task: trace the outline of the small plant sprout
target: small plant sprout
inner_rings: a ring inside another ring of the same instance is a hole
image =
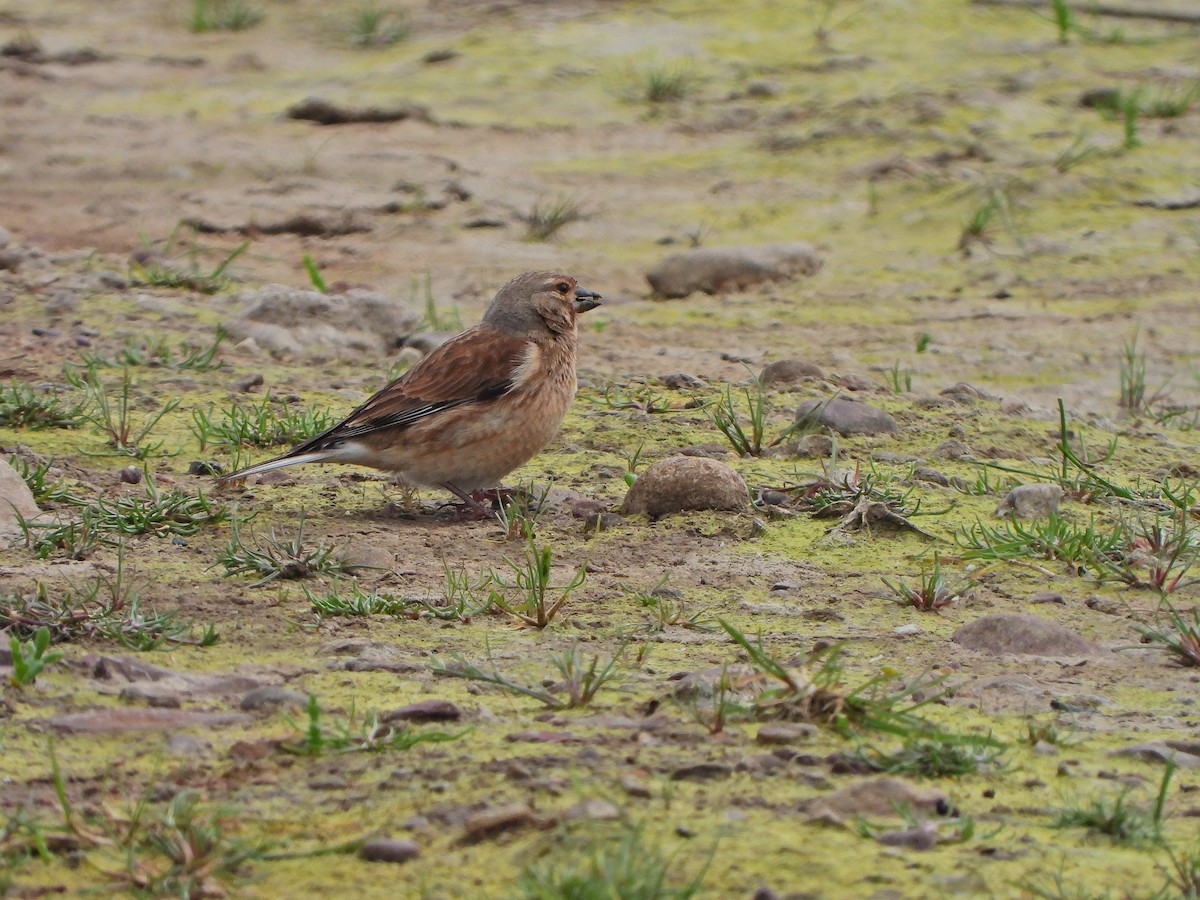
[[[632,410],[647,414],[660,414],[691,408],[694,404],[690,401],[679,402],[660,392],[648,384],[632,382],[628,384],[609,384],[604,386],[599,395],[589,392],[581,394],[581,398],[604,406],[613,410]]]
[[[500,575],[493,573],[491,595],[492,604],[526,626],[541,629],[547,627],[555,618],[573,591],[582,585],[586,578],[586,564],[580,566],[565,585],[552,585],[552,552],[549,545],[540,545],[531,533],[527,536],[524,558],[520,560],[503,557],[512,572],[513,580],[507,583]],[[508,593],[515,590],[519,598],[515,601],[509,599]]]
[[[1117,101],[1117,108],[1121,118],[1123,130],[1122,149],[1131,150],[1141,146],[1142,142],[1138,135],[1138,121],[1140,110],[1140,89],[1129,92],[1121,92]]]
[[[984,189],[983,196],[961,229],[957,247],[964,255],[968,255],[974,247],[990,248],[994,242],[994,226],[998,223],[1024,253],[1024,240],[1016,225],[1013,215],[1013,199],[1014,189],[1012,185],[992,186]]]
[[[242,521],[235,517],[232,521],[232,535],[226,547],[217,557],[217,562],[224,566],[226,575],[262,575],[251,587],[259,587],[278,579],[303,579],[317,574],[336,575],[346,571],[346,561],[336,552],[322,543],[315,547],[306,546],[303,538],[305,514],[301,512],[294,537],[279,536],[272,527],[265,537],[252,537],[249,543],[243,537],[241,531]]]
[[[1130,802],[1128,787],[1114,796],[1094,798],[1086,802],[1066,805],[1058,809],[1052,828],[1084,827],[1093,833],[1105,835],[1117,844],[1135,845],[1161,844],[1163,840],[1163,816],[1168,789],[1176,767],[1174,760],[1169,760],[1166,764],[1154,805],[1148,809]]]
[[[1091,143],[1088,134],[1079,134],[1072,140],[1071,144],[1057,155],[1052,165],[1057,173],[1064,174],[1097,158],[1101,155],[1101,150]]]
[[[88,401],[84,417],[103,432],[110,447],[117,453],[141,459],[164,454],[162,441],[149,441],[149,436],[162,419],[177,408],[180,402],[179,398],[170,399],[154,412],[144,415],[135,413],[135,383],[129,366],[123,366],[119,384],[114,389],[101,380],[95,366],[88,368],[79,382],[86,392]]]
[[[1200,535],[1194,529],[1190,521],[1190,502],[1168,514],[1156,514],[1151,521],[1141,518],[1123,524],[1128,548],[1123,558],[1111,568],[1116,578],[1136,587],[1149,587],[1165,595],[1200,582],[1200,578],[1188,576],[1200,557]],[[1139,573],[1144,569],[1145,575]]]
[[[73,559],[82,559],[95,550],[102,541],[111,543],[110,536],[150,534],[162,537],[172,535],[191,536],[205,526],[225,522],[230,514],[228,508],[198,493],[194,495],[178,488],[162,492],[147,472],[144,494],[123,494],[86,501],[66,495],[65,499],[80,507],[78,518],[63,521],[17,518],[26,546],[43,558],[59,553]]]
[[[411,281],[410,298],[414,306],[419,293],[423,293],[423,315],[418,330],[447,331],[461,331],[463,327],[461,316],[457,306],[451,306],[449,310],[442,310],[433,292],[430,274],[426,273],[422,281],[415,278]]]
[[[0,427],[30,430],[60,428],[68,429],[80,427],[86,420],[85,411],[86,401],[81,400],[74,403],[65,402],[57,393],[36,389],[29,385],[15,381],[0,385]]]
[[[224,254],[211,269],[201,266],[200,256],[207,255],[194,241],[180,253],[185,261],[178,265],[172,257],[177,254],[176,246],[179,233],[186,223],[180,222],[162,242],[147,241],[147,247],[130,262],[130,279],[140,284],[158,287],[187,289],[209,294],[218,292],[229,286],[231,280],[227,272],[230,265],[250,247],[250,241],[244,241]],[[208,6],[208,0],[195,0],[197,6]],[[246,6],[239,0],[230,0],[231,5]]]
[[[300,733],[296,739],[279,742],[279,748],[288,753],[303,756],[320,756],[327,753],[380,752],[386,750],[405,751],[421,743],[450,741],[458,738],[467,732],[452,733],[432,731],[416,731],[404,725],[397,728],[384,721],[376,711],[360,717],[352,710],[344,721],[325,722],[326,717],[315,695],[309,694],[306,706],[306,722],[298,723],[289,717],[285,717],[291,727]]]
[[[188,25],[190,30],[195,33],[205,33],[215,31],[240,31],[252,28],[263,20],[264,14],[261,8],[244,0],[193,0],[192,12]]]
[[[160,613],[143,605],[138,590],[136,576],[125,562],[124,545],[118,545],[116,566],[111,573],[101,572],[80,587],[54,593],[42,583],[30,594],[0,595],[0,628],[6,628],[13,634],[32,637],[43,627],[48,628],[53,641],[67,641],[79,638],[105,638],[139,651],[155,649],[169,643],[209,646],[217,642],[218,636],[212,625],[204,625],[197,638],[194,624],[180,618],[177,612]]]
[[[780,443],[790,434],[790,430],[785,432],[769,445],[765,443],[767,422],[770,410],[767,391],[760,378],[752,374],[749,382],[741,391],[743,403],[736,399],[733,386],[727,386],[725,392],[704,409],[710,419],[726,438],[736,453],[743,457],[761,457],[765,447]]]
[[[48,650],[51,640],[50,629],[44,625],[39,627],[30,640],[23,642],[14,634],[9,635],[13,672],[10,676],[10,682],[17,687],[32,684],[45,667],[63,657],[63,652],[59,650]]]
[[[937,778],[947,777],[955,778],[994,770],[999,767],[1004,748],[990,741],[966,741],[954,738],[916,736],[905,740],[901,747],[887,752],[871,748],[864,750],[860,755],[867,764],[877,771],[918,777]]]
[[[14,861],[13,851],[27,858],[37,856],[48,862],[61,853],[79,854],[117,894],[193,898],[226,896],[235,892],[233,882],[247,875],[250,862],[293,859],[355,851],[362,842],[362,837],[332,845],[325,841],[314,849],[278,850],[274,841],[248,836],[248,825],[255,817],[241,817],[231,806],[207,804],[195,790],[168,791],[165,798],[138,795],[123,812],[108,802],[76,807],[68,796],[68,781],[59,765],[53,741],[48,746],[51,785],[62,817],[57,824],[44,824],[23,813],[0,824],[0,858],[7,864]]]
[[[1070,566],[1090,569],[1099,576],[1111,570],[1110,560],[1118,555],[1126,540],[1124,530],[1118,525],[1106,529],[1097,525],[1094,517],[1086,524],[1076,524],[1055,513],[1045,519],[1026,521],[1011,519],[997,526],[986,525],[981,522],[961,527],[954,535],[955,542],[961,548],[957,558],[964,560],[1019,560],[1024,559],[1059,560]]]
[[[540,490],[529,484],[510,492],[506,490],[500,493],[497,517],[508,540],[527,539],[534,534],[538,520],[546,507],[546,500],[553,486],[553,480],[546,482]]]
[[[753,642],[728,622],[718,618],[718,623],[747,654],[750,664],[771,686],[759,691],[753,700],[753,713],[758,720],[781,718],[831,727],[844,736],[865,732],[883,732],[906,738],[917,736],[971,742],[981,745],[1003,746],[992,738],[957,738],[939,731],[917,714],[918,710],[942,697],[945,693],[930,691],[944,680],[944,676],[915,679],[890,691],[886,685],[896,680],[896,673],[887,670],[852,689],[845,684],[839,649],[833,646],[811,655],[798,665],[785,665],[767,652],[760,639]]]
[[[304,254],[302,258],[302,263],[308,277],[315,290],[321,293],[328,293],[328,287],[317,263],[310,254]]]
[[[353,11],[351,24],[348,30],[348,40],[352,46],[365,49],[382,48],[392,46],[406,39],[412,33],[412,27],[403,10],[390,10],[371,4]]]
[[[512,895],[517,900],[550,900],[554,898],[575,898],[579,900],[606,900],[611,897],[626,900],[689,900],[699,897],[712,853],[708,857],[699,871],[689,877],[681,873],[676,859],[646,841],[640,829],[626,826],[623,833],[612,839],[602,839],[590,834],[580,838],[564,838],[568,843],[545,857],[527,865],[522,872]]]
[[[458,654],[451,654],[449,661],[437,660],[431,664],[431,671],[436,675],[458,678],[496,686],[506,693],[529,697],[552,709],[568,709],[590,706],[599,691],[618,676],[618,662],[624,649],[624,644],[612,655],[605,659],[598,655],[586,657],[579,650],[577,644],[573,644],[568,650],[550,652],[550,659],[560,677],[543,681],[544,687],[532,687],[500,673],[492,660],[489,647],[488,654],[489,669],[484,669],[468,661]]]
[[[336,582],[322,595],[315,594],[306,586],[302,586],[302,590],[319,617],[384,615],[396,617],[411,616],[412,604],[407,600],[375,592],[364,591],[356,581],[351,583],[348,591],[344,589]]]
[[[1058,42],[1064,46],[1069,43],[1072,32],[1078,28],[1074,13],[1067,0],[1051,0],[1051,14],[1058,33]]]
[[[298,443],[321,433],[337,421],[334,415],[325,409],[284,405],[281,412],[273,398],[265,397],[260,402],[247,404],[235,403],[222,409],[218,416],[213,409],[193,409],[191,430],[196,437],[203,452],[209,445],[232,447],[264,447]]]
[[[1164,605],[1167,611],[1165,623],[1157,623],[1155,627],[1134,625],[1148,643],[1160,645],[1169,652],[1179,665],[1190,667],[1200,667],[1200,607],[1192,607],[1190,619],[1168,602],[1164,601]]]
[[[974,586],[969,582],[962,586],[952,587],[943,572],[939,554],[935,552],[932,567],[927,569],[923,568],[916,582],[911,584],[903,583],[894,583],[886,578],[882,579],[884,583],[894,594],[898,602],[923,612],[936,612],[958,600]]]
[[[168,338],[161,336],[127,338],[123,347],[111,359],[95,352],[81,354],[81,362],[84,369],[132,367],[158,367],[184,371],[204,372],[218,370],[225,364],[216,358],[220,345],[229,335],[219,326],[211,343],[201,344],[189,340],[173,345]]]
[[[575,642],[566,651],[552,651],[549,657],[562,678],[559,683],[566,694],[566,708],[575,708],[590,705],[599,691],[617,676],[618,661],[624,650],[623,643],[614,654],[602,663],[600,655],[585,657]]]
[[[1025,722],[1025,732],[1022,738],[1024,743],[1033,746],[1043,745],[1063,748],[1074,746],[1080,743],[1079,739],[1070,737],[1074,729],[1070,729],[1065,733],[1060,730],[1057,723],[1041,721],[1031,717]]]
[[[698,86],[698,79],[689,64],[652,68],[642,75],[640,98],[651,104],[662,104],[678,102],[695,92]]]
[[[915,351],[918,353],[923,353],[927,351],[933,339],[932,335],[928,332],[921,331],[916,337],[915,342]]]
[[[712,631],[713,618],[709,615],[709,607],[694,609],[687,603],[681,591],[667,586],[667,576],[663,576],[654,586],[647,590],[625,589],[625,593],[647,611],[650,617],[649,628],[652,633],[659,633],[669,626],[704,631]]]
[[[1142,115],[1152,118],[1176,118],[1186,115],[1200,99],[1200,81],[1194,81],[1186,86],[1164,85],[1152,93],[1145,93],[1140,97],[1139,110]]]
[[[908,368],[901,368],[900,362],[896,361],[890,371],[892,389],[894,394],[911,393],[913,389],[913,371]]]
[[[53,502],[74,502],[76,498],[70,493],[70,488],[61,480],[49,481],[48,477],[54,466],[53,460],[43,460],[35,457],[31,460],[19,455],[10,455],[8,459],[9,463],[26,484],[38,504]]]
[[[590,214],[571,196],[560,196],[554,200],[539,199],[523,218],[527,226],[526,239],[535,242],[547,241],[568,225],[590,218]]]
[[[222,504],[209,500],[201,491],[194,495],[177,487],[162,492],[147,471],[145,479],[145,491],[143,495],[123,494],[112,498],[100,497],[85,507],[85,511],[90,512],[94,526],[102,531],[133,535],[141,534],[190,536],[196,534],[203,526],[222,523],[230,518],[230,510]]]

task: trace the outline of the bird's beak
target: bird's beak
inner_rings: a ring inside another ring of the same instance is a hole
[[[582,313],[595,308],[601,305],[602,298],[600,294],[586,289],[577,287],[575,290],[575,297],[574,306],[577,313]]]

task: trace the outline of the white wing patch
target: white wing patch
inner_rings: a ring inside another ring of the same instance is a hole
[[[521,361],[511,375],[511,392],[520,391],[526,387],[529,381],[541,371],[541,350],[538,344],[529,342]]]

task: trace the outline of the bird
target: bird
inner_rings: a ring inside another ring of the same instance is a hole
[[[476,496],[542,451],[556,436],[576,391],[577,315],[602,305],[602,295],[580,287],[574,277],[550,271],[532,271],[514,277],[497,292],[478,324],[449,339],[352,411],[344,420],[277,457],[223,476],[220,481],[229,482],[293,465],[312,463],[349,463],[394,473],[409,485],[444,488],[478,514],[486,511]]]

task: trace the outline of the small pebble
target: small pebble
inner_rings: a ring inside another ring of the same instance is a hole
[[[359,854],[360,858],[366,861],[377,862],[403,863],[416,858],[420,855],[420,846],[413,840],[382,837],[368,840],[360,847]]]

